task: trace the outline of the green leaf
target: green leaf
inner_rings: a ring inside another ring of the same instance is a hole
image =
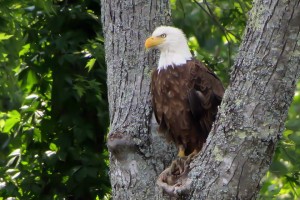
[[[37,99],[38,97],[38,95],[36,94],[31,94],[27,96],[24,98],[28,100],[34,99]]]
[[[8,157],[17,156],[19,156],[21,153],[21,149],[16,149],[8,155]]]
[[[82,97],[85,92],[85,89],[79,85],[77,83],[75,86],[74,84],[74,89],[75,89],[79,97]]]
[[[87,63],[85,67],[88,68],[88,72],[90,72],[94,65],[96,60],[97,59],[94,58],[90,59]]]
[[[11,169],[6,170],[6,173],[10,173],[8,174],[19,172],[19,170],[14,168],[9,168]]]
[[[5,120],[4,119],[0,119],[0,129],[2,130],[5,125]]]
[[[45,153],[47,157],[51,157],[55,155],[56,153],[57,152],[53,151],[48,150],[50,151],[45,151]]]
[[[14,35],[9,35],[5,33],[0,33],[0,42],[4,40],[6,40],[12,37]]]
[[[6,166],[10,166],[14,164],[15,164],[16,167],[19,163],[20,161],[20,155],[14,155],[13,157],[12,155],[6,164]]]
[[[18,111],[14,110],[12,112],[11,110],[8,114],[8,118],[9,117],[5,122],[5,124],[3,128],[2,132],[7,133],[9,133],[14,126],[19,122],[20,122],[20,113]]]
[[[40,129],[36,128],[34,130],[34,140],[37,142],[41,142],[41,133]]]
[[[56,152],[58,149],[56,145],[57,144],[52,143],[51,142],[49,147],[50,149],[51,150]]]
[[[26,87],[27,91],[31,91],[32,87],[37,83],[37,78],[35,72],[33,70],[29,70],[26,79],[27,77],[26,82]]]
[[[27,44],[23,46],[21,51],[19,52],[19,56],[22,56],[26,54],[30,49],[30,43]]]
[[[22,172],[18,172],[14,174],[11,178],[12,180],[17,178],[21,173]]]

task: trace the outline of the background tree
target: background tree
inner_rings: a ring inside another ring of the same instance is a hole
[[[108,113],[106,91],[106,79],[103,47],[103,40],[101,35],[100,12],[99,2],[91,0],[85,1],[13,1],[0,0],[0,4],[1,70],[1,101],[0,130],[1,158],[0,179],[1,185],[0,194],[1,198],[15,197],[19,199],[103,199],[110,191],[108,176],[107,153],[105,145],[105,136],[108,125]]]

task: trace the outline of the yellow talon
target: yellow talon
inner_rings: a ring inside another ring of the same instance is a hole
[[[181,157],[185,157],[185,150],[183,146],[181,144],[179,147],[178,157],[183,158]]]

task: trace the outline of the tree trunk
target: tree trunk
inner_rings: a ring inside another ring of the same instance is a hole
[[[225,94],[216,122],[208,140],[206,148],[193,164],[194,167],[189,175],[191,182],[191,190],[186,199],[255,199],[260,189],[260,181],[268,169],[271,162],[275,147],[284,129],[284,124],[294,93],[295,87],[300,71],[300,0],[282,1],[256,0],[250,13],[248,24],[245,30],[243,42],[240,48],[231,76],[231,83]]]
[[[144,43],[147,36],[149,36],[156,26],[169,23],[170,15],[170,11],[169,0],[105,0],[101,0],[102,14],[102,20],[105,39],[105,45],[107,68],[107,77],[110,118],[110,129],[108,137],[108,147],[110,152],[110,174],[113,198],[116,199],[151,199],[155,196],[156,190],[156,179],[160,173],[171,161],[174,158],[175,150],[172,145],[165,145],[165,141],[159,137],[156,133],[150,134],[150,128],[152,112],[149,89],[151,70],[149,66],[156,66],[156,54],[145,52]]]
[[[282,133],[288,109],[293,97],[296,82],[299,76],[300,54],[300,9],[299,0],[283,1],[255,0],[244,35],[244,39],[238,54],[231,76],[231,83],[225,94],[216,122],[209,137],[205,148],[192,164],[192,169],[188,176],[190,189],[188,194],[181,194],[187,199],[254,199],[258,193],[260,180],[269,167],[276,144]],[[156,66],[155,54],[144,52],[144,41],[157,25],[168,23],[170,15],[169,2],[157,0],[101,0],[104,31],[108,81],[108,91],[111,126],[108,138],[108,147],[110,152],[110,175],[114,199],[169,199],[160,192],[155,184],[158,176],[174,157],[176,151],[172,145],[166,143],[164,139],[157,135],[151,121],[152,114],[149,93],[150,76],[151,72],[148,66]]]

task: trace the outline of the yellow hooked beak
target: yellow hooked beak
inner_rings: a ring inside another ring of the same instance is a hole
[[[148,49],[154,47],[163,43],[164,39],[165,38],[157,37],[150,37],[146,39],[145,44],[145,48]]]

